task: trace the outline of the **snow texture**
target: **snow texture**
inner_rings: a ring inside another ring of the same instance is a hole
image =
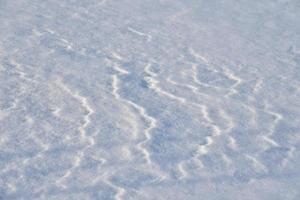
[[[300,0],[90,0],[0,0],[0,199],[49,200],[197,200],[300,200]]]

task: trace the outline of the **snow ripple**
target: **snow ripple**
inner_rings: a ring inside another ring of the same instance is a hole
[[[116,1],[102,0],[77,1],[73,0],[59,1],[16,1],[1,0],[0,61],[0,199],[103,199],[107,200],[164,199],[218,199],[279,199],[293,200],[299,199],[299,186],[300,140],[300,101],[299,38],[299,13],[296,1],[226,1],[147,0],[143,1],[131,0]]]

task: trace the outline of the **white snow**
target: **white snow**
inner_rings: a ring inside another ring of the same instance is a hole
[[[251,200],[300,200],[300,22],[300,0],[226,0],[42,0],[0,0],[0,199],[35,199],[160,200],[230,200],[234,199]]]

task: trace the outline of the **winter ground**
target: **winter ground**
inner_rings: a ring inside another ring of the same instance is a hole
[[[0,0],[0,199],[48,199],[146,200],[300,200],[300,1],[294,0],[101,0]]]

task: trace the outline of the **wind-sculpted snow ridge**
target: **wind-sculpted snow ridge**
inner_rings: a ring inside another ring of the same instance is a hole
[[[137,31],[137,30],[130,27],[128,27],[128,30],[133,33],[138,34],[136,35],[142,36],[147,38],[147,42],[150,42],[152,40],[152,36],[148,34],[142,33],[144,32]]]
[[[62,0],[29,1],[19,0],[1,0],[0,6],[0,199],[43,199],[158,200],[173,199],[196,200],[201,199],[214,200],[233,199],[300,200],[300,135],[300,50],[299,2],[295,0],[262,1],[148,0],[125,0],[121,1],[105,0]]]
[[[73,167],[64,174],[61,179],[57,181],[62,187],[66,187],[63,183],[72,173],[74,170],[80,166],[85,153],[85,149],[90,147],[91,146],[95,145],[95,141],[93,137],[89,136],[87,136],[86,129],[91,122],[91,115],[95,112],[89,104],[87,98],[81,95],[77,92],[72,91],[71,89],[60,80],[59,79],[56,83],[58,87],[62,89],[67,93],[72,96],[72,98],[76,99],[80,104],[84,110],[85,114],[82,121],[80,126],[78,129],[80,138],[79,140],[85,141],[89,144],[83,149],[78,154],[78,155],[74,161],[73,166]]]
[[[186,103],[186,99],[182,97],[179,97],[173,94],[161,89],[159,86],[159,81],[154,78],[156,75],[155,73],[151,71],[150,66],[152,65],[148,64],[147,65],[145,68],[145,72],[149,74],[150,76],[145,77],[145,81],[150,85],[148,86],[160,95],[163,96],[165,96],[171,99],[179,102],[183,104]]]
[[[136,111],[144,121],[145,124],[146,122],[146,128],[142,131],[145,137],[142,141],[137,144],[136,143],[136,148],[140,150],[142,153],[147,165],[151,166],[152,168],[156,167],[152,161],[151,158],[151,153],[147,148],[148,143],[152,140],[151,131],[157,127],[157,120],[153,117],[152,117],[146,112],[145,108],[135,103],[134,102],[121,97],[119,93],[120,87],[121,84],[118,76],[127,75],[131,73],[126,70],[122,68],[117,64],[113,64],[112,67],[116,72],[118,74],[113,74],[112,77],[112,92],[115,98],[120,101],[123,102],[128,105]],[[135,127],[134,134],[134,138],[139,137],[137,136],[141,134],[141,131],[136,129],[138,128],[137,122],[133,122]],[[166,178],[162,175],[157,179],[162,180]],[[119,56],[114,56],[120,59],[122,58]]]
[[[191,176],[185,166],[186,165],[191,162],[196,162],[197,167],[203,168],[207,167],[202,161],[202,157],[210,154],[210,147],[216,142],[216,138],[230,131],[233,127],[231,120],[228,127],[222,129],[210,116],[207,105],[202,102],[190,100],[180,96],[168,92],[160,87],[158,83],[154,77],[158,77],[151,69],[150,64],[147,64],[144,70],[148,75],[145,79],[149,81],[149,88],[152,89],[160,95],[166,97],[170,99],[175,100],[181,104],[181,106],[187,107],[191,107],[194,109],[199,110],[203,119],[202,123],[211,129],[211,133],[204,137],[204,142],[200,143],[195,150],[195,154],[189,159],[185,161],[182,161],[177,164],[177,168],[180,174],[179,179],[187,178]],[[201,95],[201,93],[198,93],[198,89],[193,86],[189,85],[190,84],[184,85],[180,84],[174,81],[167,77],[166,81],[176,86],[183,86],[191,90],[196,95]],[[224,153],[220,153],[222,160],[228,164],[230,162],[230,158]],[[229,135],[230,143],[232,147],[235,145],[235,139]],[[223,112],[220,114],[225,115]]]

